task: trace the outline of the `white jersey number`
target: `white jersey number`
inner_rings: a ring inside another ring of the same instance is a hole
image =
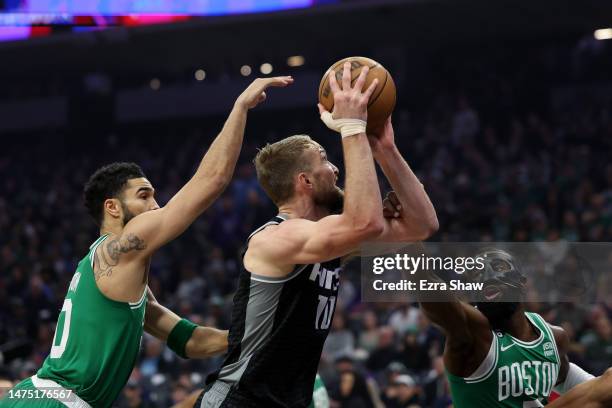
[[[71,299],[65,299],[60,315],[58,319],[58,327],[61,320],[61,314],[64,313],[64,317],[62,335],[59,345],[56,345],[57,327],[55,333],[50,354],[50,358],[54,359],[56,358],[60,358],[64,352],[67,342],[69,334],[72,308],[72,303]]]
[[[336,302],[336,297],[334,296],[326,297],[328,296],[319,295],[319,301],[316,318],[315,325],[315,329],[320,330],[325,330],[329,328],[334,313]]]

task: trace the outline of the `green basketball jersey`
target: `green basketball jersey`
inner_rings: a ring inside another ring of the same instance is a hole
[[[316,374],[313,392],[313,398],[309,408],[329,408],[330,404],[329,397],[327,390],[319,374]]]
[[[485,360],[472,376],[465,378],[455,376],[447,372],[451,390],[454,408],[484,408],[497,407],[528,408],[545,406],[558,377],[560,364],[560,360],[555,340],[551,329],[540,315],[533,313],[525,313],[530,322],[539,330],[540,336],[535,341],[529,342],[521,341],[505,333],[493,332],[493,339],[491,347]]]
[[[97,248],[108,236],[104,235],[93,243],[88,254],[79,263],[68,289],[58,320],[51,351],[37,374],[39,378],[53,380],[68,389],[73,390],[79,397],[95,407],[109,407],[117,397],[126,383],[138,357],[143,330],[145,311],[147,300],[145,290],[140,301],[132,303],[117,302],[108,298],[98,289],[95,281],[93,267],[94,254]]]

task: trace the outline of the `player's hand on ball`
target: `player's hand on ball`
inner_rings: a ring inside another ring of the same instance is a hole
[[[266,100],[266,95],[265,90],[270,87],[285,87],[293,83],[294,79],[290,76],[278,76],[280,77],[262,78],[258,78],[253,81],[236,100],[236,104],[237,104],[247,109],[252,109],[262,102]]]
[[[383,217],[390,219],[397,218],[401,218],[402,212],[402,207],[400,202],[395,192],[391,190],[386,196],[383,202]]]
[[[329,80],[334,99],[334,105],[332,115],[333,119],[359,119],[367,122],[367,106],[370,97],[376,88],[378,81],[376,78],[365,91],[363,89],[369,68],[367,66],[362,69],[353,87],[351,87],[351,66],[350,62],[346,62],[343,67],[343,71],[340,88],[335,75],[331,75]],[[320,113],[326,111],[321,104],[319,104]]]

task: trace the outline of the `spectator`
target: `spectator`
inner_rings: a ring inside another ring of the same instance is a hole
[[[354,335],[347,329],[344,315],[339,309],[333,319],[331,331],[325,343],[323,349],[323,358],[332,361],[344,356],[352,356],[354,351]]]
[[[395,344],[395,333],[391,327],[386,326],[379,329],[379,341],[377,347],[370,355],[367,361],[366,365],[369,370],[376,372],[380,371],[386,368],[391,362],[399,360],[401,357]]]

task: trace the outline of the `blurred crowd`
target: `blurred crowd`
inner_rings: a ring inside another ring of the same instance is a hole
[[[583,42],[569,46],[532,46],[518,49],[456,50],[431,59],[431,71],[416,85],[407,69],[399,72],[399,104],[393,117],[397,144],[423,183],[437,211],[441,229],[432,241],[612,241],[612,104],[605,72],[610,72],[610,49]],[[108,162],[128,160],[139,163],[155,187],[159,204],[165,203],[191,175],[223,121],[223,117],[186,121],[21,134],[3,138],[0,165],[0,380],[16,381],[35,373],[49,352],[57,317],[72,274],[98,233],[81,202],[83,183],[96,168]],[[182,236],[154,256],[148,283],[159,301],[181,315],[203,325],[227,328],[239,267],[241,249],[248,234],[275,214],[274,207],[259,188],[251,161],[260,145],[294,134],[306,132],[321,142],[337,165],[342,163],[340,144],[321,124],[313,111],[251,112],[242,156],[227,192]],[[359,263],[344,270],[337,311],[322,356],[320,371],[334,407],[449,407],[451,402],[441,354],[445,339],[413,303],[360,303]],[[180,359],[157,340],[145,334],[140,358],[117,404],[121,407],[168,407],[202,385],[205,377],[219,365],[220,358],[200,361]],[[595,375],[612,365],[612,304],[534,304],[529,307],[567,330],[571,339],[571,359]]]

